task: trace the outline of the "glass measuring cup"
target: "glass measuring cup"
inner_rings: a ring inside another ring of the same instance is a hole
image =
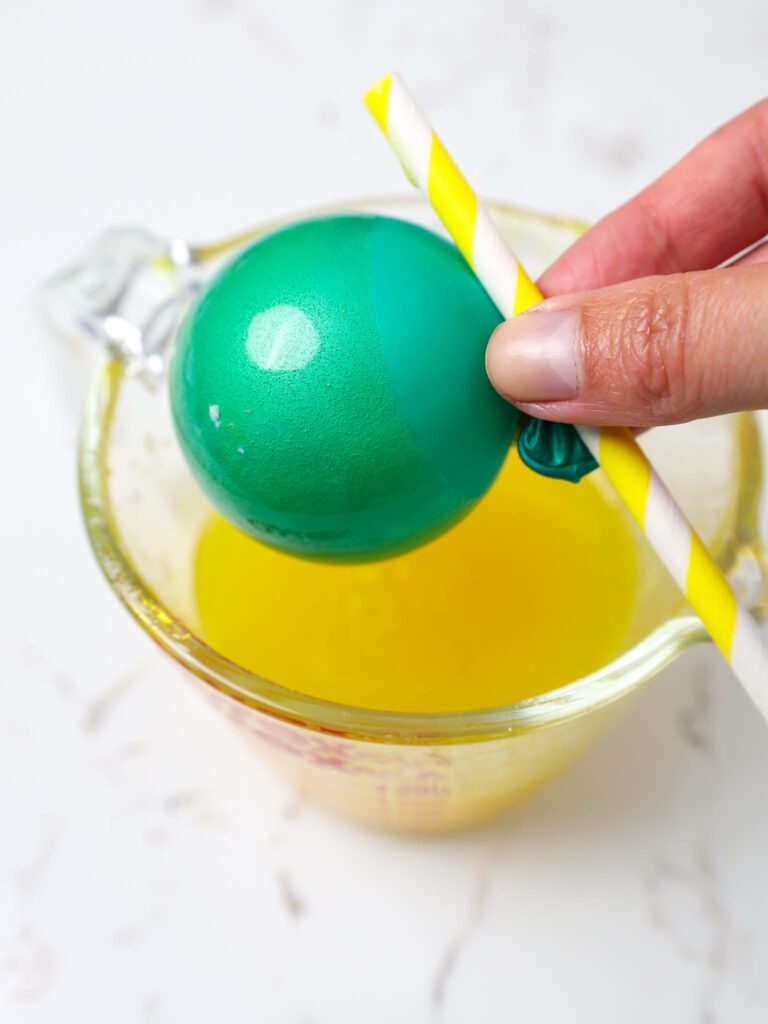
[[[209,508],[191,478],[173,437],[163,376],[179,311],[195,288],[242,244],[297,217],[289,217],[220,244],[192,247],[180,241],[165,243],[142,231],[109,235],[89,258],[48,286],[49,307],[63,328],[91,334],[105,344],[109,353],[95,380],[84,418],[80,450],[82,508],[94,552],[113,590],[150,636],[198,682],[209,699],[242,727],[264,754],[302,790],[338,812],[373,825],[404,830],[437,831],[462,826],[494,814],[570,764],[597,739],[637,689],[689,646],[707,638],[646,544],[639,542],[642,564],[635,614],[623,653],[608,665],[555,691],[504,707],[446,714],[395,714],[340,705],[298,694],[226,660],[200,640],[193,597],[192,571],[195,544]],[[754,418],[743,415],[654,432],[642,440],[693,522],[755,612],[766,610],[766,575],[756,524],[762,461]],[[537,216],[496,203],[490,208],[524,262],[536,273],[584,229],[575,221]],[[343,203],[319,212],[374,211],[411,219],[440,231],[427,205],[418,199]]]

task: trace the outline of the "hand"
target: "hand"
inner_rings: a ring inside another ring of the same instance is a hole
[[[646,190],[594,226],[546,271],[538,285],[550,299],[500,326],[491,338],[487,355],[487,371],[497,391],[525,411],[547,420],[646,427],[745,409],[768,407],[768,242],[726,267],[720,266],[768,234],[768,98],[719,129]]]

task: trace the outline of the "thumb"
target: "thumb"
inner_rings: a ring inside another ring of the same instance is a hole
[[[745,409],[768,407],[768,263],[635,280],[604,289],[553,298],[499,326],[490,340],[486,360],[489,377],[501,395],[527,412],[549,420],[646,427]]]

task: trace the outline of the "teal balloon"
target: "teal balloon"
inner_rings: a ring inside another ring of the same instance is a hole
[[[517,413],[493,391],[484,370],[484,349],[501,316],[455,247],[433,233],[411,223],[380,216],[338,216],[298,223],[254,243],[218,274],[194,303],[180,329],[170,374],[171,407],[180,445],[197,481],[217,509],[241,530],[283,550],[314,559],[365,560],[391,556],[433,538],[465,515],[494,481],[516,433]]]

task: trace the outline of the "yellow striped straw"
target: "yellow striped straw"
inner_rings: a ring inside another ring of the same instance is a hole
[[[737,599],[733,589],[627,428],[576,426],[580,436],[684,594],[763,716],[768,720],[768,647],[755,620]],[[398,75],[391,74],[374,85],[365,97],[368,107],[397,154],[409,178],[425,195],[504,318],[510,318],[544,299],[519,263],[507,242],[451,158]]]

